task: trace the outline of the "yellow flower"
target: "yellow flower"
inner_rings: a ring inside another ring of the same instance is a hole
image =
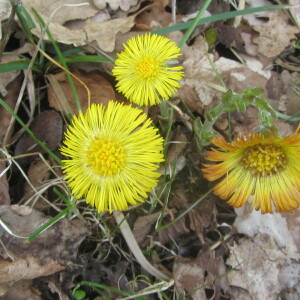
[[[177,90],[180,86],[178,82],[183,77],[182,66],[175,66],[171,67],[167,65],[168,61],[181,55],[179,47],[168,38],[154,34],[149,34],[133,37],[124,45],[125,49],[119,54],[112,72],[118,82],[116,87],[119,92],[123,93],[126,98],[139,105],[154,105],[159,103],[163,100],[169,99]]]
[[[128,208],[128,204],[134,205],[144,201],[151,189],[157,185],[157,179],[160,175],[157,171],[159,162],[163,162],[163,140],[157,132],[158,130],[151,125],[151,121],[142,110],[111,101],[106,106],[93,104],[87,109],[86,113],[79,112],[78,117],[74,116],[72,123],[68,128],[65,134],[64,144],[61,149],[61,153],[70,158],[64,161],[63,169],[66,176],[65,178],[75,197],[79,199],[85,196],[86,202],[97,209],[99,213],[104,211],[123,210]]]
[[[246,134],[245,137],[240,136],[229,143],[220,138],[216,137],[211,140],[213,144],[221,149],[221,151],[214,149],[208,152],[207,160],[218,163],[216,164],[205,164],[203,170],[205,178],[211,181],[221,178],[223,179],[215,186],[213,190],[216,195],[225,200],[229,198],[228,203],[235,207],[241,207],[250,199],[252,209],[259,210],[263,213],[273,213],[274,208],[279,212],[292,210],[298,208],[300,204],[300,125],[295,132],[286,138],[271,136],[267,138],[260,134]]]

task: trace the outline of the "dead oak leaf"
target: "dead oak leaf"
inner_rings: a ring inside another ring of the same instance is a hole
[[[72,20],[83,20],[94,16],[98,11],[92,4],[89,0],[84,1],[80,0],[50,0],[46,1],[36,0],[23,0],[22,5],[26,8],[29,13],[31,13],[33,7],[39,14],[43,16],[43,19],[46,23],[51,15],[51,22],[57,23],[62,25],[66,22]],[[85,3],[86,5],[77,6],[75,5]],[[71,4],[74,6],[66,6],[66,4]]]
[[[273,57],[278,55],[290,44],[290,40],[295,39],[295,34],[299,32],[298,28],[289,24],[289,17],[285,12],[281,11],[278,11],[270,13],[268,22],[260,25],[255,25],[253,28],[260,33],[258,37],[254,38],[254,43],[258,44],[258,51],[262,54],[267,57]]]
[[[115,37],[118,32],[124,33],[130,30],[134,25],[135,14],[131,16],[110,20],[102,22],[87,20],[83,28],[75,30],[71,30],[60,24],[54,22],[49,24],[49,29],[53,36],[56,41],[61,43],[68,44],[72,44],[75,46],[81,46],[86,45],[86,41],[91,42],[95,41],[98,47],[104,51],[109,52],[113,52],[115,45]],[[31,31],[36,35],[40,37],[40,31],[38,26]]]

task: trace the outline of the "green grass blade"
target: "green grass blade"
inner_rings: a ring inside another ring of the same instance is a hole
[[[216,22],[222,20],[230,19],[235,17],[238,16],[256,13],[265,11],[274,10],[280,10],[285,9],[289,7],[289,5],[266,5],[268,6],[264,6],[251,8],[223,13],[207,17],[201,18],[197,24],[197,26],[202,25],[207,23]],[[193,22],[193,20],[187,22],[178,24],[163,28],[151,31],[154,33],[162,35],[175,31],[188,29],[191,25]]]
[[[186,32],[181,40],[178,45],[181,48],[186,42],[194,30],[201,19],[202,16],[210,4],[211,4],[212,0],[206,0],[205,2],[199,11],[197,15]]]
[[[52,218],[47,222],[41,226],[28,237],[28,242],[31,242],[34,238],[47,229],[60,219],[62,218],[69,212],[70,208],[71,207],[67,207],[59,213],[54,217]]]
[[[18,70],[22,70],[27,69],[30,63],[30,60],[20,60],[18,61],[13,61],[8,63],[4,63],[0,65],[0,73],[10,72],[13,71]],[[40,73],[40,72],[39,68],[38,68],[33,65],[32,68],[33,71]]]

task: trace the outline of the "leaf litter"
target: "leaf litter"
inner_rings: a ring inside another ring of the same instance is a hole
[[[129,214],[134,235],[152,262],[173,274],[174,285],[171,289],[176,299],[295,299],[300,292],[299,235],[299,212],[265,215],[255,212],[250,213],[246,208],[233,210],[215,196],[210,196],[186,213],[207,189],[208,184],[201,176],[202,157],[196,155],[192,132],[188,125],[190,118],[182,119],[187,106],[192,114],[204,119],[207,110],[219,101],[222,95],[222,86],[216,77],[215,69],[230,89],[237,93],[253,87],[262,87],[276,110],[291,115],[299,110],[299,74],[294,68],[295,60],[292,44],[300,28],[292,23],[288,14],[282,11],[243,16],[241,25],[235,28],[229,21],[208,25],[218,29],[218,45],[211,46],[202,32],[207,28],[200,28],[182,49],[183,55],[178,61],[184,65],[185,75],[177,95],[169,101],[178,108],[171,123],[170,138],[168,142],[167,157],[172,167],[164,173],[176,181],[159,182],[162,189],[153,197],[159,204],[160,209],[141,207]],[[57,295],[62,299],[71,299],[71,291],[80,280],[99,283],[128,292],[140,291],[152,285],[149,274],[137,265],[118,233],[110,231],[116,224],[109,215],[99,217],[80,200],[76,212],[71,219],[63,218],[41,233],[29,244],[25,238],[63,207],[52,188],[57,184],[66,195],[66,186],[60,179],[62,175],[53,161],[41,159],[41,155],[31,156],[33,152],[43,152],[26,133],[20,136],[17,125],[11,137],[12,145],[6,145],[1,152],[0,171],[0,216],[2,223],[0,260],[1,268],[0,293],[8,299],[16,299],[24,295],[29,299],[45,299],[45,290],[50,300]],[[87,1],[89,5],[68,7],[64,4],[81,4],[81,1],[22,1],[36,23],[31,7],[35,8],[46,22],[55,39],[65,50],[79,45],[86,51],[91,51],[90,43],[113,56],[122,49],[122,44],[130,37],[139,33],[172,25],[172,1],[155,1],[120,0],[116,1]],[[28,121],[33,132],[55,152],[60,146],[63,129],[62,119],[68,118],[68,113],[76,113],[76,106],[64,72],[47,70],[44,78],[37,83],[40,89],[34,115],[28,107],[33,104],[24,100],[21,112],[23,118]],[[91,92],[91,103],[107,103],[110,99],[126,100],[115,91],[109,67],[100,67],[87,63],[73,64],[71,72],[83,81]],[[5,72],[1,85],[1,96],[14,109],[23,76],[23,71]],[[249,107],[245,113],[235,112],[231,115],[232,134],[250,131],[258,125],[257,108]],[[177,23],[200,8],[199,0],[191,6],[179,0]],[[12,115],[0,107],[0,140],[2,145]],[[146,110],[165,131],[170,120],[160,117],[157,107]],[[83,110],[88,106],[89,101],[85,88],[74,79]],[[228,130],[229,123],[227,117],[221,117],[214,129],[221,135]],[[280,119],[276,123],[281,133],[287,134],[293,132],[292,124]],[[32,48],[25,46],[12,51],[32,56]],[[178,43],[184,33],[176,31],[167,35]],[[184,213],[174,224],[159,230],[158,221],[162,218],[164,226]],[[9,161],[13,166],[8,173],[5,159],[12,154],[17,157]],[[86,288],[89,299],[96,299],[95,290]],[[118,291],[105,291],[113,299],[120,297]],[[290,11],[296,21],[299,14],[296,8]],[[39,37],[41,33],[38,25],[32,32]],[[246,1],[248,7],[258,5],[256,1]],[[222,12],[229,11],[228,3],[222,5]],[[4,56],[11,61],[19,60],[16,56]],[[267,1],[259,1],[260,6],[271,4]],[[133,280],[138,274],[144,280]],[[23,170],[23,174],[17,167],[17,163]]]

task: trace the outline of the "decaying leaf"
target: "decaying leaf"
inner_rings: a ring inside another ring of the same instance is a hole
[[[66,78],[65,72],[61,72],[54,75],[47,75],[50,85],[48,89],[48,97],[49,105],[59,111],[62,111],[66,116],[69,113],[75,114],[78,112],[72,92],[69,84]],[[74,69],[73,74],[79,78],[86,86],[89,89],[91,98],[90,101],[92,103],[99,103],[106,104],[110,100],[115,100],[115,93],[113,88],[111,84],[100,74],[96,72],[88,72],[88,73]],[[74,82],[76,89],[83,111],[85,111],[89,105],[88,100],[88,96],[86,88],[79,82],[74,78]]]
[[[136,21],[137,26],[141,29],[144,29],[153,30],[153,29],[165,27],[170,25],[172,21],[172,17],[171,13],[166,11],[165,7],[169,4],[169,0],[153,0],[153,4],[148,8],[150,9],[146,11],[137,16]]]
[[[207,248],[208,249],[203,248],[195,259],[185,258],[178,256],[176,258],[173,269],[173,273],[176,287],[180,289],[184,289],[192,299],[197,300],[205,300],[207,299],[205,291],[205,288],[209,287],[214,290],[214,299],[218,299],[221,292],[221,287],[225,293],[228,289],[226,279],[222,278],[216,282],[213,282],[215,278],[225,273],[225,266],[223,260],[221,256],[217,256],[211,251]]]
[[[279,214],[279,213],[263,215],[259,212],[255,211],[248,213],[246,208],[236,209],[238,216],[234,224],[238,232],[246,235],[251,238],[242,238],[239,243],[235,243],[230,249],[230,256],[226,263],[233,267],[237,267],[237,271],[234,271],[228,274],[228,279],[231,285],[241,288],[248,293],[249,297],[259,300],[268,299],[278,299],[279,295],[288,288],[294,288],[299,287],[300,282],[299,278],[300,270],[299,264],[300,260],[299,245],[299,239],[298,235],[299,231],[299,209],[292,213]],[[239,290],[234,293],[237,295],[234,299],[239,299]]]
[[[38,278],[36,277],[45,276],[64,270],[69,262],[76,259],[77,251],[78,247],[86,235],[87,230],[80,220],[70,221],[66,219],[62,219],[40,234],[30,243],[24,238],[20,238],[13,236],[0,227],[0,233],[2,244],[0,250],[0,266],[1,270],[0,279],[0,283],[16,282],[20,280]],[[30,213],[27,206],[11,206],[3,205],[0,209],[0,218],[13,233],[21,237],[27,237],[50,218],[34,209],[30,209]],[[25,209],[25,213],[21,212]]]
[[[33,280],[21,280],[9,286],[8,291],[7,291],[3,300],[11,300],[15,299],[22,300],[29,300],[27,299],[34,300],[42,300],[42,298],[37,291],[33,286]],[[68,299],[63,299],[66,300]]]
[[[290,40],[295,39],[295,34],[299,32],[299,29],[295,26],[289,24],[289,16],[283,11],[276,11],[269,14],[269,21],[266,23],[254,26],[254,29],[260,33],[258,37],[253,40],[258,46],[258,51],[262,54],[267,57],[273,57],[278,55],[290,44]]]
[[[257,234],[266,234],[272,237],[278,245],[283,253],[287,255],[291,258],[300,259],[300,255],[299,254],[292,235],[287,225],[287,222],[284,216],[279,213],[269,214],[263,215],[257,211],[253,211],[250,213],[247,212],[248,207],[241,208],[235,209],[237,216],[234,225],[239,233],[245,234],[248,236],[253,237]]]
[[[72,44],[75,46],[87,45],[87,41],[91,43],[95,41],[98,47],[104,51],[110,52],[114,50],[115,41],[115,37],[118,32],[128,32],[134,25],[135,15],[110,20],[102,22],[92,18],[98,11],[90,1],[85,1],[89,5],[79,6],[63,6],[66,4],[78,4],[83,2],[79,0],[75,1],[70,0],[66,1],[44,1],[36,0],[34,1],[26,0],[22,2],[35,21],[35,18],[31,11],[31,7],[34,7],[36,11],[40,14],[45,23],[49,22],[49,29],[55,40],[58,42],[66,44]],[[85,21],[80,23],[79,29],[70,30],[65,24],[67,21],[79,19]],[[36,28],[32,29],[32,32],[38,36],[41,35],[40,27],[36,21]]]
[[[236,242],[230,249],[230,256],[225,263],[237,269],[227,274],[230,285],[243,289],[243,290],[248,292],[250,299],[263,300],[267,299],[272,300],[278,299],[279,294],[285,285],[280,279],[280,275],[283,267],[287,267],[292,264],[288,258],[286,261],[284,253],[280,249],[273,238],[267,234],[258,234],[252,239],[244,238],[237,244]],[[237,296],[234,299],[238,300],[240,293],[236,292]]]
[[[221,83],[216,80],[216,75],[210,63],[209,58],[214,64],[214,66],[223,79],[227,87],[237,93],[249,88],[260,87],[264,88],[271,75],[270,71],[263,70],[263,64],[254,59],[248,59],[245,64],[223,57],[221,57],[214,61],[213,55],[209,53],[207,43],[203,37],[199,36],[195,40],[192,46],[183,46],[184,61],[183,64],[185,71],[185,76],[182,81],[182,83],[195,89],[202,104],[202,105],[206,106],[211,104],[213,100],[222,98],[222,93],[218,90],[218,86]]]
[[[161,212],[157,212],[152,214],[138,217],[134,224],[133,233],[139,245],[140,244],[144,241],[144,240],[147,234],[149,234],[153,225],[157,222],[159,215],[160,217]]]

